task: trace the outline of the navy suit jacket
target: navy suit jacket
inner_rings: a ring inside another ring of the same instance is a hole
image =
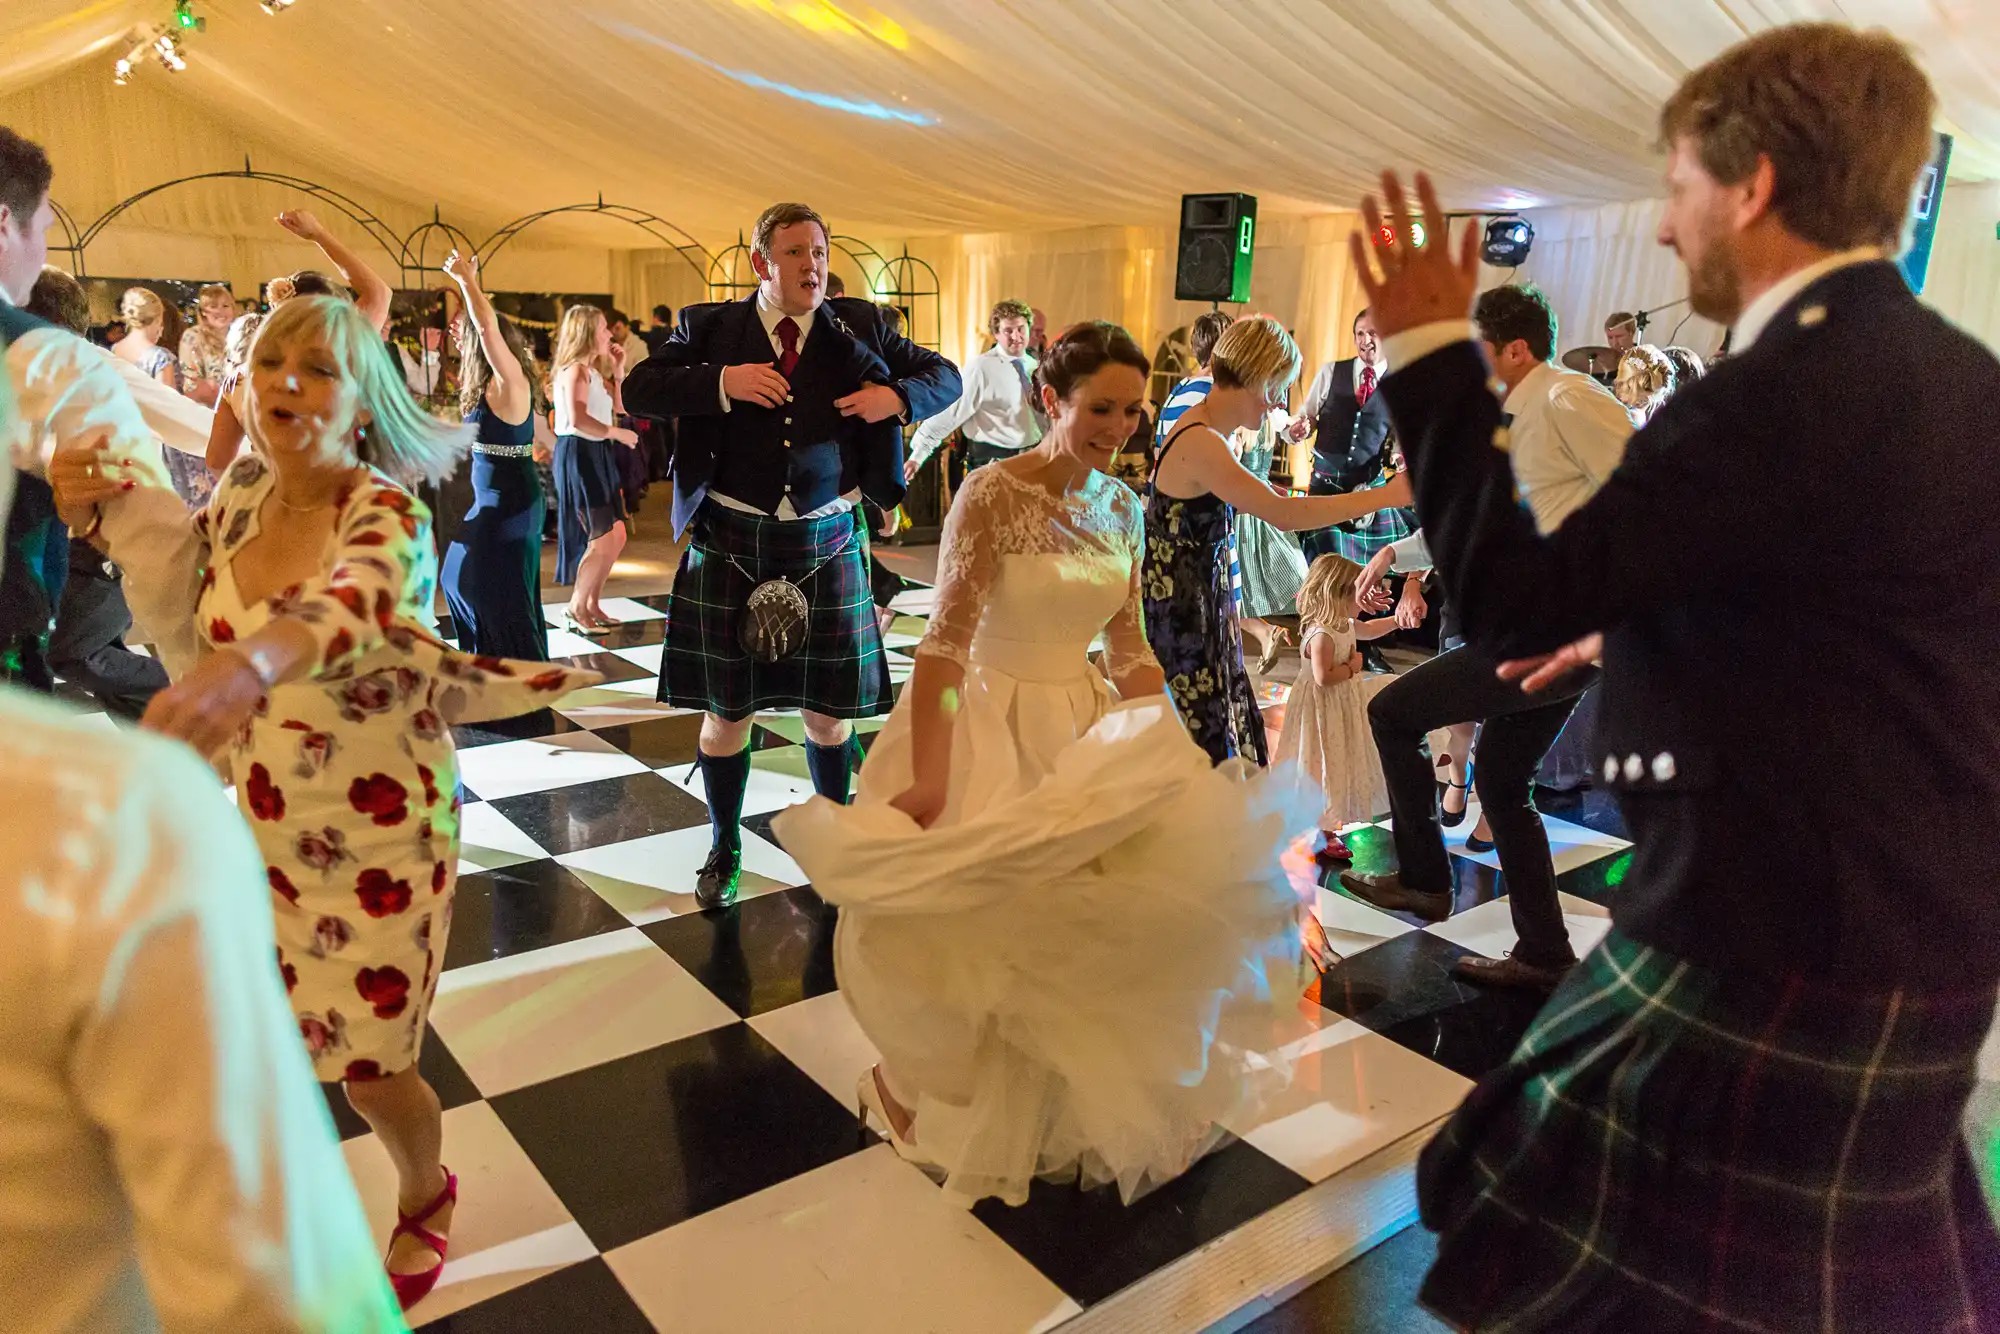
[[[675,333],[627,377],[623,397],[628,412],[652,419],[678,419],[678,440],[673,468],[675,532],[683,533],[720,472],[734,477],[738,489],[781,495],[789,474],[796,508],[810,509],[853,488],[888,509],[904,496],[902,423],[893,418],[875,424],[840,416],[831,403],[871,382],[889,384],[903,397],[912,423],[941,411],[956,401],[961,389],[958,370],[945,358],[885,329],[872,303],[852,298],[829,298],[820,305],[793,378],[794,401],[777,410],[739,401],[722,410],[719,379],[725,366],[776,361],[753,295],[735,302],[694,304],[682,310]],[[734,498],[758,505],[763,497],[735,494]]]
[[[1417,507],[1440,576],[1471,640],[1505,658],[1548,651],[1595,630],[1606,633],[1597,774],[1618,791],[1638,849],[1611,903],[1614,922],[1634,939],[1713,967],[1768,977],[1791,969],[1876,988],[1989,986],[2000,977],[2000,895],[1992,887],[1990,850],[2000,818],[2000,361],[1917,299],[1894,264],[1874,261],[1828,273],[1779,311],[1751,347],[1677,395],[1630,441],[1621,464],[1597,494],[1545,538],[1516,500],[1508,458],[1494,444],[1502,413],[1477,344],[1460,342],[1396,370],[1382,384],[1413,472]]]

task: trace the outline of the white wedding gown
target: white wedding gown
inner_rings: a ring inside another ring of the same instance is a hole
[[[1019,1204],[1036,1175],[1116,1184],[1127,1201],[1182,1171],[1217,1141],[1217,1122],[1246,1115],[1290,1073],[1265,1054],[1274,1014],[1294,1007],[1309,977],[1301,968],[1300,912],[1312,884],[1304,860],[1288,875],[1280,854],[1313,828],[1321,794],[1293,768],[1261,773],[1240,761],[1215,770],[1160,693],[1120,703],[1086,654],[1102,630],[1111,677],[1153,662],[1141,615],[1142,509],[1131,491],[1103,474],[1060,496],[1003,462],[977,471],[960,491],[946,525],[936,609],[918,654],[947,658],[965,667],[964,690],[953,717],[948,804],[928,831],[886,803],[912,784],[908,692],[871,748],[850,808],[816,798],[779,816],[775,831],[820,894],[842,907],[835,949],[841,989],[903,1099],[915,1099],[917,1145],[947,1170],[946,1192],[962,1204],[991,1195]]]

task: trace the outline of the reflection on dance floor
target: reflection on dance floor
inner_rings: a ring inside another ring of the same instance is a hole
[[[1449,977],[1450,962],[1468,951],[1497,957],[1514,943],[1498,870],[1455,843],[1456,913],[1438,925],[1383,913],[1323,887],[1318,912],[1341,958],[1270,1034],[1298,1071],[1289,1093],[1188,1174],[1126,1209],[1114,1195],[1042,1183],[1019,1210],[988,1201],[966,1214],[856,1123],[851,1090],[875,1054],[838,995],[831,948],[836,917],[770,836],[770,815],[810,794],[798,718],[770,715],[755,730],[740,901],[722,914],[699,914],[691,891],[710,838],[694,758],[699,718],[654,702],[665,597],[605,600],[622,629],[595,642],[551,630],[551,651],[606,673],[607,681],[527,718],[459,730],[466,819],[455,920],[421,1068],[445,1102],[446,1159],[464,1182],[449,1266],[412,1323],[439,1331],[953,1331],[1019,1334],[1057,1326],[1199,1330],[1393,1234],[1411,1217],[1410,1159],[1426,1133],[1515,1043],[1537,1002],[1469,987]],[[1616,812],[1590,797],[1548,817],[1573,938],[1581,952],[1607,928],[1604,904],[1628,860]],[[332,1090],[331,1106],[371,1220],[392,1218],[393,1171],[367,1129]],[[889,641],[900,681],[929,609],[929,589],[908,592]],[[1392,857],[1386,828],[1363,824],[1347,835],[1362,871]],[[1363,1256],[1358,1268],[1390,1263],[1405,1246]]]

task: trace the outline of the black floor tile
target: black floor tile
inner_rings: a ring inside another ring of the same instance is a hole
[[[558,855],[708,823],[707,809],[699,799],[657,774],[649,772],[594,781],[542,792],[522,794],[489,803],[545,851]]]
[[[838,911],[804,887],[749,898],[724,911],[676,916],[645,926],[645,933],[722,1001],[746,1018],[836,990],[832,942]]]
[[[655,1329],[601,1257],[593,1257],[421,1326],[416,1334],[584,1334],[655,1334]]]
[[[1437,1251],[1437,1237],[1415,1224],[1310,1287],[1280,1307],[1243,1326],[1239,1334],[1323,1334],[1329,1330],[1347,1334],[1446,1334],[1449,1328],[1416,1306],[1416,1295]]]
[[[1499,988],[1480,988],[1454,980],[1448,971],[1455,959],[1472,953],[1427,931],[1406,933],[1341,961],[1323,975],[1316,990],[1321,1004],[1466,1077],[1477,1079],[1505,1061],[1541,1006],[1542,996]]]
[[[1610,792],[1592,788],[1563,792],[1537,787],[1534,798],[1537,808],[1547,815],[1615,837],[1629,840],[1631,836],[1617,798]]]
[[[662,717],[601,729],[597,734],[619,749],[656,769],[690,765],[695,762],[703,716],[698,713]],[[786,738],[760,725],[752,725],[751,748],[757,750],[776,748],[794,744]]]
[[[592,637],[593,641],[607,649],[635,648],[665,642],[667,623],[664,618],[648,618],[643,620],[624,622],[600,635]]]
[[[458,726],[451,728],[455,744],[459,750],[517,740],[527,740],[584,730],[582,726],[551,708],[544,708],[514,717]]]
[[[603,676],[607,682],[621,682],[656,677],[657,673],[648,670],[607,650],[555,659],[553,661],[576,668],[597,672]]]
[[[671,603],[671,593],[662,593],[638,597],[632,600],[650,608],[664,613],[670,611]]]
[[[1026,1203],[1015,1209],[989,1198],[974,1207],[974,1215],[1078,1303],[1091,1305],[1218,1238],[1307,1189],[1309,1182],[1244,1141],[1234,1141],[1201,1161],[1182,1176],[1127,1206],[1121,1203],[1115,1186],[1088,1191],[1037,1180]]]
[[[851,1154],[873,1141],[858,1129],[854,1112],[837,1102],[750,1027],[739,1022],[487,1100],[598,1249],[608,1251]]]
[[[480,1101],[480,1093],[434,1030],[427,1028],[425,1040],[418,1062],[418,1070],[436,1093],[443,1108],[447,1110]],[[343,1141],[370,1133],[370,1126],[351,1108],[340,1083],[323,1083],[321,1087],[331,1111],[337,1132]]]
[[[453,902],[453,918],[443,966],[445,971],[628,927],[628,920],[575,875],[550,859],[459,876]]]
[[[1349,831],[1341,836],[1355,857],[1351,867],[1355,872],[1365,874],[1380,874],[1395,870],[1397,862],[1392,832],[1375,826],[1366,826]],[[1325,883],[1337,885],[1337,873]]]
[[[1609,907],[1613,896],[1630,871],[1634,855],[1630,849],[1600,859],[1560,875],[1557,879],[1558,890]]]

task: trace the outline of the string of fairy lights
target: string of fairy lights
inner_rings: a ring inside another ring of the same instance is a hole
[[[190,37],[206,31],[207,19],[197,12],[195,0],[175,0],[171,17],[165,21],[136,27],[130,35],[134,44],[113,65],[113,82],[124,87],[150,60],[172,75],[187,69],[186,46]],[[260,0],[260,7],[266,15],[278,16],[291,9],[298,0]]]

